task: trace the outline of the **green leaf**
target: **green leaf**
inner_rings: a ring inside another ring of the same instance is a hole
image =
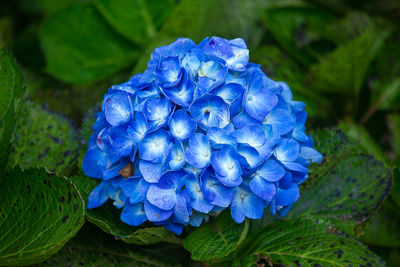
[[[24,92],[22,75],[14,59],[2,48],[0,51],[0,176],[7,167],[11,150],[11,142],[10,142],[15,125],[16,118],[18,114],[20,100]]]
[[[97,0],[95,3],[96,7],[109,23],[121,34],[133,42],[139,44],[145,44],[150,40],[155,37],[158,29],[168,16],[173,8],[174,4],[172,0],[144,1],[146,0]]]
[[[171,256],[165,255],[154,255],[156,251],[153,252],[133,245],[128,245],[116,240],[110,236],[96,230],[95,227],[90,224],[87,224],[79,231],[78,235],[68,242],[62,250],[39,266],[97,266],[180,266]]]
[[[353,97],[358,95],[366,74],[369,65],[378,50],[389,35],[389,30],[383,29],[367,31],[358,37],[337,47],[335,50],[326,56],[318,63],[313,65],[310,70],[308,77],[308,82],[313,89],[320,92],[329,92],[337,94],[345,94]]]
[[[299,200],[295,202],[290,212],[284,219],[288,220],[299,217],[322,218],[326,218],[335,219],[337,224],[341,225],[342,229],[355,234],[362,232],[363,228],[370,217],[374,215],[382,203],[390,192],[392,181],[392,170],[373,157],[364,153],[364,149],[352,141],[340,130],[321,130],[312,132],[315,148],[324,155],[324,161],[320,164],[312,164],[310,167],[309,177],[300,187],[301,192]],[[251,227],[252,231],[263,226],[270,224],[279,218],[271,216],[269,212],[265,212],[265,214],[261,220],[255,220],[251,222]]]
[[[327,219],[308,220],[303,219],[284,222],[278,222],[251,236],[243,245],[243,251],[239,252],[234,266],[253,266],[256,264],[272,265],[296,266],[385,266],[383,261],[364,245],[353,237],[339,230]]]
[[[35,167],[45,167],[50,170],[62,174],[67,174],[75,167],[75,163],[78,155],[79,144],[76,131],[68,119],[44,110],[36,104],[27,101],[23,106],[21,114],[17,122],[17,126],[13,136],[12,166],[18,165],[24,169]]]
[[[400,207],[400,167],[397,167],[394,171],[394,177],[395,177],[391,195],[392,200]]]
[[[355,227],[354,232],[359,233],[360,229],[378,209],[389,193],[392,185],[392,170],[376,159],[372,156],[365,154],[363,149],[355,145],[350,145],[348,140],[341,133],[337,138],[335,131],[317,131],[312,134],[315,141],[315,148],[325,154],[325,158],[323,163],[319,165],[314,165],[310,170],[310,176],[301,188],[301,195],[299,201],[295,203],[288,217],[308,216],[332,218],[339,220]],[[338,142],[338,139],[342,141],[336,146],[331,144]]]
[[[24,172],[17,168],[6,173],[0,184],[0,195],[2,196],[0,202],[0,265],[25,265],[40,262],[57,252],[70,238],[74,236],[83,224],[84,220],[84,204],[80,195],[75,186],[66,178],[53,175],[48,173],[42,169],[31,169]]]
[[[398,227],[400,224],[400,212],[399,207],[395,205],[392,201],[388,199],[384,202],[382,206],[376,215],[372,217],[365,232],[361,237],[361,241],[370,245],[390,247],[400,247],[400,232],[398,231]]]
[[[222,0],[218,1],[210,0],[181,0],[166,21],[155,39],[148,47],[146,51],[139,61],[133,73],[144,71],[150,58],[151,52],[157,47],[170,44],[179,37],[185,37],[193,39],[197,43],[208,36],[218,36],[224,38],[231,39],[240,37],[244,39],[249,47],[255,47],[261,40],[264,30],[257,25],[258,14],[266,4],[262,1],[258,0],[251,1],[229,0]]]
[[[47,63],[46,70],[55,77],[63,81],[75,84],[98,81],[128,66],[133,64],[140,52],[126,40],[115,32],[104,20],[95,8],[90,4],[76,4],[61,10],[46,20],[41,29],[40,34],[41,43],[43,48]]]
[[[222,258],[232,253],[241,243],[245,238],[248,232],[249,226],[248,220],[241,224],[237,224],[231,217],[230,211],[224,211],[216,217],[215,221],[211,221],[208,223],[195,230],[187,236],[184,242],[184,247],[191,252],[192,258],[194,260],[212,260]]]
[[[387,120],[388,127],[391,135],[390,142],[392,153],[391,159],[392,158],[398,165],[400,162],[400,114],[394,113],[388,115]]]
[[[85,214],[88,220],[100,228],[105,232],[113,235],[127,243],[145,245],[161,242],[179,243],[183,242],[171,232],[164,227],[158,227],[150,226],[150,224],[143,227],[133,227],[126,224],[121,221],[120,216],[121,211],[119,210],[109,202],[99,208],[91,209],[86,209]],[[84,200],[87,201],[90,192],[97,186],[98,182],[94,179],[82,176],[76,176],[71,179],[81,193]]]

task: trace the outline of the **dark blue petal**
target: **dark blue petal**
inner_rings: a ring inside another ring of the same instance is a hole
[[[191,202],[192,208],[200,212],[205,213],[209,213],[212,209],[214,206],[206,201],[204,197],[202,190],[201,192],[201,187],[199,182],[195,175],[189,173],[186,177],[185,186],[191,198]]]
[[[207,128],[211,127],[215,127],[224,128],[229,124],[230,120],[230,116],[229,105],[220,97],[215,95],[205,94],[199,98],[194,101],[190,107],[190,112],[193,118],[203,126]]]
[[[136,204],[143,201],[145,199],[145,195],[140,193],[139,186],[141,178],[128,178],[121,181],[120,185],[122,192],[128,196],[129,196],[129,200],[130,204]]]
[[[159,180],[158,182],[158,186],[162,189],[174,189],[175,191],[180,190],[185,183],[185,176],[188,174],[184,171],[166,171]]]
[[[252,219],[260,219],[262,216],[264,207],[263,200],[250,192],[250,191],[243,187],[236,187],[234,190],[234,196],[231,205],[231,214],[234,221],[238,223],[242,223],[246,217]]]
[[[173,214],[173,210],[172,209],[167,211],[158,208],[147,201],[144,202],[144,207],[145,213],[149,221],[156,222],[158,222],[166,220]]]
[[[113,127],[109,129],[109,137],[113,150],[114,153],[119,157],[123,157],[129,155],[132,151],[134,143],[133,142],[127,132],[127,128],[122,126],[116,126],[118,127]]]
[[[291,185],[293,181],[291,172],[286,172],[284,176],[280,181],[279,179],[279,188],[284,189],[288,189]]]
[[[259,197],[269,202],[272,200],[275,195],[276,191],[276,187],[275,187],[274,183],[269,182],[264,179],[260,176],[256,176],[250,181],[249,186],[252,192]]]
[[[128,205],[124,207],[121,213],[121,220],[127,224],[133,226],[138,226],[147,221],[147,217],[145,213],[144,208],[142,203],[138,203],[140,204],[132,205]]]
[[[109,186],[110,185],[106,182],[101,182],[90,194],[88,198],[88,209],[90,209],[98,207],[104,204],[108,199],[107,189]]]
[[[88,176],[94,178],[102,178],[103,174],[102,172],[104,170],[98,166],[106,165],[109,160],[109,159],[106,153],[102,151],[96,146],[94,146],[87,151],[84,157],[82,167],[84,173]]]
[[[232,189],[223,185],[217,180],[215,176],[211,174],[210,169],[211,168],[207,168],[202,175],[201,178],[202,183],[201,183],[204,196],[209,203],[222,207],[228,207],[232,200],[233,194]]]
[[[195,123],[186,112],[182,110],[179,110],[174,112],[169,122],[169,126],[171,134],[176,138],[181,141],[182,141],[190,137],[195,131],[197,127],[196,121]]]
[[[127,93],[118,93],[110,96],[106,99],[104,106],[104,111],[105,117],[108,123],[114,126],[121,125],[128,122],[131,118],[132,111],[131,106],[132,105],[130,97]]]
[[[283,167],[276,161],[272,159],[268,159],[256,173],[267,181],[272,182],[280,181],[279,180],[285,175],[285,171]]]
[[[300,194],[298,186],[296,183],[294,183],[287,189],[278,189],[276,195],[275,202],[277,206],[287,206],[292,204],[296,201],[298,200]]]
[[[183,77],[178,85],[173,87],[164,88],[160,88],[160,89],[168,99],[169,99],[176,104],[181,106],[185,108],[188,108],[192,102],[195,88],[193,82],[189,80],[188,76],[184,70],[183,73]]]
[[[251,117],[246,112],[242,111],[242,112],[235,116],[232,120],[234,125],[236,129],[240,129],[248,125],[259,125],[259,122]]]

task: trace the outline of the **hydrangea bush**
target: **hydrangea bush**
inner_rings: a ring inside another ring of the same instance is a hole
[[[89,197],[88,208],[95,208],[104,204],[108,199],[112,199],[116,208],[122,208],[121,221],[137,227],[147,221],[162,225],[179,235],[185,225],[199,226],[203,221],[225,209],[230,209],[233,220],[238,223],[244,222],[245,218],[260,219],[266,207],[274,214],[285,216],[299,196],[299,185],[307,179],[310,161],[320,162],[323,156],[313,148],[312,138],[304,133],[307,115],[304,103],[293,100],[291,91],[286,83],[273,81],[266,76],[259,65],[249,62],[249,52],[243,39],[226,40],[218,37],[206,38],[197,45],[190,39],[180,38],[170,45],[155,49],[144,73],[137,74],[123,84],[112,86],[104,98],[101,112],[97,114],[89,144],[83,163],[83,170],[87,176],[101,179],[101,183],[94,189]]]

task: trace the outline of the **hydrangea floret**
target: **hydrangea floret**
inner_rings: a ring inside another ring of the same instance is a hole
[[[233,220],[240,224],[247,218],[260,220],[266,207],[273,213],[284,217],[299,197],[299,185],[307,179],[310,161],[320,162],[323,156],[313,148],[312,138],[305,133],[306,112],[304,103],[293,100],[292,93],[287,83],[273,81],[265,75],[259,65],[249,62],[249,51],[243,39],[228,40],[217,37],[207,38],[197,45],[191,39],[179,38],[172,44],[155,49],[144,73],[137,74],[123,84],[112,86],[104,98],[101,111],[97,114],[89,144],[89,148],[83,160],[83,171],[88,176],[101,179],[101,183],[90,193],[88,208],[95,208],[104,204],[108,199],[112,199],[116,207],[122,209],[120,220],[132,226],[138,226],[148,221],[164,226],[179,235],[185,225],[200,226],[203,221],[223,210],[230,209]]]

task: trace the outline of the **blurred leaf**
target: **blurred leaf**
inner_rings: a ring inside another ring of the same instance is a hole
[[[170,13],[174,6],[173,0],[159,0],[155,1],[137,0],[96,0],[95,3],[96,7],[105,18],[117,31],[128,39],[135,43],[141,44],[145,44],[150,40],[155,37],[157,31]]]
[[[11,19],[8,17],[4,17],[0,18],[0,49],[3,48],[11,47],[11,45],[13,37],[13,27]]]
[[[240,37],[244,39],[249,47],[256,47],[261,40],[264,31],[257,23],[258,18],[257,14],[262,10],[266,4],[260,0],[245,1],[235,0],[222,0],[218,1],[210,0],[181,0],[165,22],[154,41],[147,47],[146,51],[140,59],[135,68],[134,73],[143,72],[145,69],[150,58],[151,52],[157,47],[170,44],[179,37],[187,37],[198,43],[207,36],[218,36],[224,38],[231,39]]]
[[[72,267],[79,266],[148,266],[180,266],[177,262],[174,261],[172,257],[167,255],[157,256],[139,247],[125,244],[119,241],[115,241],[112,237],[103,233],[96,231],[95,227],[86,223],[76,237],[69,241],[63,249],[58,253],[38,266],[68,266]]]
[[[91,209],[86,209],[85,213],[88,220],[100,228],[105,232],[113,235],[117,238],[127,243],[144,245],[147,244],[152,244],[160,242],[180,243],[181,241],[171,232],[164,227],[133,227],[122,222],[120,218],[120,211],[109,202],[99,208]],[[90,192],[97,186],[98,182],[94,179],[82,176],[77,176],[72,178],[73,183],[75,184],[82,195],[84,201],[87,201]]]
[[[337,47],[333,52],[322,58],[320,62],[312,66],[307,81],[314,90],[321,92],[328,92],[338,94],[345,94],[350,101],[355,98],[358,94],[364,80],[366,72],[371,61],[380,47],[388,36],[390,31],[380,29],[382,30],[369,31],[354,39]]]
[[[361,146],[363,147],[368,154],[373,155],[377,159],[388,164],[390,162],[379,146],[373,139],[365,128],[349,120],[347,121],[343,121],[339,123],[338,127],[344,131],[350,138],[355,141],[359,141]]]
[[[400,247],[400,232],[398,231],[398,227],[400,224],[400,212],[399,207],[395,205],[392,201],[388,200],[383,203],[383,204],[377,214],[371,218],[368,227],[365,232],[361,237],[361,240],[369,245],[381,246],[390,247]]]
[[[13,145],[12,162],[13,166],[19,165],[22,169],[26,169],[34,167],[45,167],[50,170],[62,174],[67,174],[75,167],[75,163],[78,155],[79,144],[75,130],[69,120],[60,116],[44,110],[36,104],[27,101],[23,106],[21,114],[17,122],[17,126],[12,139]]]
[[[72,4],[78,3],[91,2],[93,1],[91,0],[56,0],[58,1],[50,0],[37,0],[39,6],[42,12],[46,14],[47,15],[51,15],[53,14],[60,9],[64,8]]]
[[[394,113],[388,115],[387,120],[388,127],[390,131],[390,135],[389,140],[391,146],[392,154],[393,152],[392,159],[394,160],[396,164],[400,164],[400,114]]]
[[[44,169],[31,169],[24,172],[17,168],[8,172],[3,179],[0,185],[0,193],[1,197],[0,204],[0,265],[25,265],[40,262],[44,260],[61,249],[66,242],[78,232],[84,221],[84,205],[81,197],[75,186],[68,179],[49,174]]]
[[[11,149],[11,138],[14,130],[16,118],[18,114],[20,100],[24,92],[22,75],[16,62],[3,48],[0,51],[0,177],[6,169],[10,155]]]
[[[134,63],[140,52],[126,40],[114,32],[103,19],[95,8],[91,5],[72,5],[59,11],[48,19],[43,25],[40,34],[41,41],[47,63],[46,70],[57,78],[63,81],[75,84],[84,83],[88,83],[100,80]]]
[[[285,222],[278,222],[253,235],[246,240],[243,246],[243,250],[238,255],[233,266],[252,266],[256,265],[265,266],[279,265],[286,266],[385,266],[384,262],[364,245],[353,237],[343,232],[338,229],[326,219],[309,220],[299,219]]]
[[[394,202],[400,207],[400,167],[397,167],[394,171],[394,177],[395,177],[394,181],[394,185],[393,185],[391,197]]]
[[[309,7],[304,7],[296,8],[288,7],[286,8],[272,8],[267,11],[262,18],[265,25],[274,37],[277,42],[294,58],[306,65],[316,60],[315,51],[307,47],[308,44],[319,39],[318,33],[335,17],[329,12]]]
[[[184,244],[185,249],[191,252],[191,256],[193,260],[212,260],[225,257],[235,250],[245,238],[248,232],[249,226],[248,219],[243,223],[239,224],[233,221],[229,210],[223,212],[216,217],[215,221],[211,221],[190,233],[185,239]]]

